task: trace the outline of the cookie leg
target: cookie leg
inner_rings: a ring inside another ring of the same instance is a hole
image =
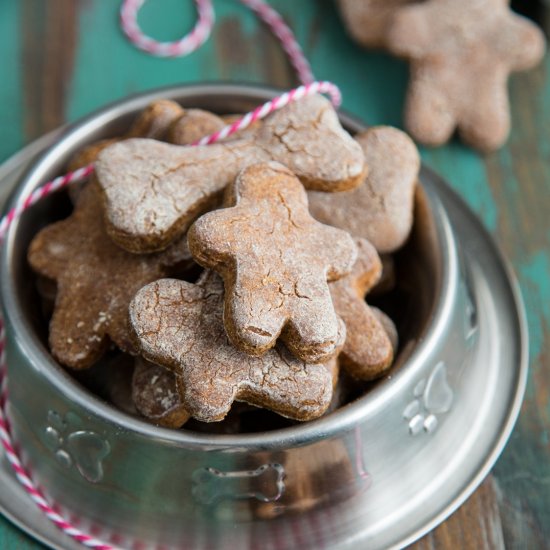
[[[76,369],[85,369],[91,367],[103,354],[108,346],[109,340],[106,335],[103,323],[107,318],[101,319],[80,302],[74,295],[60,290],[57,297],[53,316],[50,323],[49,343],[53,354],[60,363],[68,367]],[[81,306],[76,308],[75,304]]]
[[[496,71],[487,74],[473,93],[477,100],[468,104],[468,110],[461,114],[459,125],[459,133],[464,142],[473,147],[482,151],[489,152],[500,148],[508,137],[510,129],[510,112],[507,88],[507,76],[504,70]]]
[[[283,416],[297,420],[303,421],[312,419],[322,415],[329,406],[332,396],[333,381],[332,374],[325,365],[303,365],[296,361],[284,346],[278,345],[271,353],[283,361],[273,361],[268,369],[256,370],[253,380],[242,388],[239,394],[239,399],[254,405],[267,408]]]
[[[261,293],[252,288],[246,288],[241,286],[237,291],[227,290],[224,311],[224,323],[229,339],[236,348],[251,355],[261,355],[274,346],[276,341],[280,334],[286,320],[286,310],[281,307],[282,299],[280,304],[269,299],[263,299]]]
[[[205,384],[200,371],[193,371],[186,383],[181,378],[177,379],[177,388],[180,395],[183,408],[194,418],[203,422],[214,422],[221,421],[228,413],[237,396],[238,390],[238,386],[230,379],[226,379],[222,376],[217,377],[213,384]]]
[[[347,327],[347,335],[345,344],[339,359],[342,368],[355,378],[362,380],[372,380],[382,375],[392,364],[394,350],[389,336],[375,313],[370,307],[357,303],[349,310],[351,315],[349,319],[344,317]]]
[[[537,65],[543,57],[546,49],[545,40],[543,32],[528,20],[518,15],[514,15],[506,24],[496,39],[496,46],[500,52],[502,52],[507,60],[508,65],[512,71],[520,71],[527,70]]]
[[[407,96],[405,110],[405,127],[414,139],[426,145],[435,146],[441,145],[449,140],[456,126],[455,114],[444,86],[436,71],[423,67],[417,67],[413,65],[411,69],[411,79]]]
[[[324,362],[330,359],[344,342],[346,330],[343,322],[334,312],[330,296],[328,296],[329,303],[324,307],[316,303],[305,300],[300,302],[300,307],[295,309],[291,318],[281,335],[282,340],[295,356],[304,361],[310,363]]]

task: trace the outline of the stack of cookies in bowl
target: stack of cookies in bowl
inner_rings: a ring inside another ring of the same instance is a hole
[[[414,197],[420,162],[416,147],[404,133],[389,127],[372,128],[352,138],[341,126],[329,101],[313,95],[282,108],[261,122],[214,145],[189,147],[191,143],[223,127],[230,118],[197,109],[185,110],[173,101],[155,101],[141,113],[124,136],[92,144],[72,157],[69,170],[95,161],[95,173],[89,181],[70,190],[74,209],[67,218],[42,228],[27,250],[49,325],[48,342],[53,357],[99,395],[130,414],[138,415],[157,425],[208,432],[239,433],[250,425],[257,431],[317,418],[348,402],[390,371],[398,348],[398,330],[388,314],[370,303],[389,304],[394,283],[393,254],[406,243],[413,223]]]

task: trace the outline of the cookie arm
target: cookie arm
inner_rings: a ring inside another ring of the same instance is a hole
[[[67,258],[70,257],[71,247],[71,242],[67,242],[67,230],[72,227],[64,220],[50,225],[41,230],[33,239],[30,244],[27,256],[28,261],[32,269],[41,275],[49,278],[55,280],[65,271],[67,264]]]
[[[381,375],[385,370],[391,366],[393,358],[393,349],[392,344],[381,323],[364,300],[360,299],[351,288],[342,288],[342,283],[338,282],[331,285],[331,293],[336,310],[346,325],[346,340],[339,358],[341,366],[352,376],[361,380],[371,380]]]
[[[511,71],[519,71],[531,69],[541,61],[544,55],[546,47],[546,41],[543,32],[529,20],[519,15],[511,14],[506,20],[503,26],[494,37],[494,43],[503,60]]]
[[[316,256],[326,267],[326,280],[329,281],[337,280],[350,273],[357,259],[357,248],[352,237],[345,231],[316,222],[315,226],[317,246],[314,248]]]
[[[347,285],[353,288],[359,298],[363,299],[369,290],[377,284],[380,279],[382,272],[382,263],[380,258],[373,245],[365,239],[356,239],[356,244],[358,251],[357,259],[350,274],[339,282],[343,285]]]
[[[329,360],[337,351],[345,340],[346,329],[340,318],[335,313],[328,286],[324,283],[327,292],[323,291],[324,296],[317,296],[313,299],[304,295],[294,306],[292,314],[281,336],[282,339],[295,356],[306,362],[317,363]]]
[[[223,276],[232,268],[239,241],[239,235],[236,234],[234,222],[241,219],[235,213],[236,208],[232,207],[207,213],[200,217],[190,228],[187,235],[188,246],[192,256],[202,267],[218,270]]]

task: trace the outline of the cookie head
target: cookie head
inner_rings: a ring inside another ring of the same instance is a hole
[[[379,257],[373,246],[367,241],[359,238],[356,242],[358,250],[357,260],[350,274],[336,282],[330,284],[331,294],[336,311],[345,322],[347,337],[339,359],[342,369],[356,379],[365,380],[371,380],[379,377],[392,365],[394,349],[389,333],[394,338],[389,322],[387,331],[378,313],[373,311],[365,301],[365,296],[368,292],[379,280],[382,270],[382,265]]]
[[[391,22],[392,18],[397,10],[405,5],[417,3],[422,0],[338,0],[338,7],[344,23],[352,38],[360,44],[366,47],[373,48],[384,48],[386,44],[388,29]]]
[[[212,113],[199,109],[188,109],[170,125],[166,133],[166,140],[170,143],[181,145],[189,145],[202,138],[222,129],[225,125],[224,121],[219,117]]]
[[[226,291],[224,318],[229,337],[237,348],[251,354],[260,355],[275,345],[279,335],[296,356],[307,362],[323,362],[334,354],[344,337],[344,326],[334,311],[327,282],[341,278],[350,271],[356,258],[356,250],[352,238],[344,231],[324,225],[314,220],[309,213],[306,193],[299,181],[285,166],[271,162],[251,166],[241,172],[227,193],[227,208],[211,212],[201,217],[188,232],[188,243],[192,254],[198,263],[219,272],[224,279]]]

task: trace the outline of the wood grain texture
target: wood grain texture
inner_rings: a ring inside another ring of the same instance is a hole
[[[461,507],[446,521],[437,528],[411,547],[417,550],[438,550],[444,548],[454,548],[484,550],[505,549],[503,528],[493,478],[489,477],[476,491],[465,504]]]
[[[21,5],[22,15],[20,33],[22,42],[21,53],[21,65],[23,69],[22,86],[24,106],[24,132],[27,140],[31,140],[61,125],[65,120],[65,106],[71,80],[78,27],[76,17],[78,3],[71,0],[53,0],[45,3],[40,0],[22,0]]]
[[[484,157],[454,141],[442,148],[422,150],[423,160],[440,173],[464,198],[498,240],[518,276],[527,309],[531,355],[531,367],[526,398],[515,431],[491,475],[457,512],[412,547],[423,549],[533,549],[550,547],[550,526],[550,59],[547,55],[542,67],[512,77],[510,85],[513,125],[510,141],[500,152]],[[98,0],[24,0],[20,2],[0,2],[0,51],[7,52],[0,66],[0,123],[3,129],[0,145],[0,161],[32,138],[68,120],[73,120],[105,104],[134,92],[169,84],[221,79],[258,82],[289,86],[296,83],[294,74],[278,44],[247,10],[234,1],[216,2],[218,22],[212,38],[201,50],[184,59],[157,59],[144,55],[126,42],[117,25],[118,2]],[[364,51],[347,37],[331,0],[301,0],[299,10],[291,0],[271,0],[297,33],[317,77],[337,81],[344,95],[344,108],[369,123],[401,126],[401,114],[408,74],[407,64],[381,53]],[[179,0],[160,0],[145,4],[140,20],[146,31],[163,40],[174,39],[190,28],[195,17],[192,3]],[[7,550],[41,548],[6,521],[0,518],[0,548]],[[536,10],[542,24],[550,31],[548,11]]]

